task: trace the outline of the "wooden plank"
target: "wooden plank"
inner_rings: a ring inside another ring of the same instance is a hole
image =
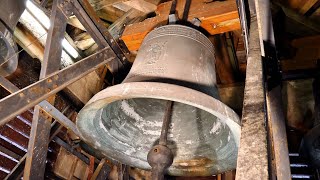
[[[29,55],[33,58],[38,58],[39,60],[43,60],[44,48],[37,38],[33,36],[33,34],[25,27],[21,24],[19,22],[17,26],[15,29],[14,34],[15,40]]]
[[[205,3],[202,1],[191,1],[191,4],[188,16],[188,22],[195,18],[198,18],[201,22],[200,26],[211,34],[217,34],[240,29],[240,23],[237,6],[235,0],[228,0],[224,1],[216,1],[209,3]],[[145,36],[152,30],[156,27],[167,24],[169,12],[171,7],[171,1],[169,2],[163,3],[158,6],[156,12],[157,17],[150,18],[140,23],[137,23],[127,26],[124,31],[121,38],[125,43],[130,51],[138,50]],[[185,0],[177,0],[177,4],[176,9],[178,16],[181,20],[184,8]]]
[[[123,30],[126,25],[131,24],[135,22],[138,22],[145,18],[145,13],[142,12],[133,8],[130,9],[130,10],[125,13],[125,14],[112,24],[109,26],[108,30],[114,39],[119,39],[120,36]]]
[[[194,18],[199,18],[201,21],[201,27],[202,27],[206,30],[212,35],[240,29],[240,22],[239,18],[237,5],[235,0],[227,0],[225,1],[216,1],[209,3],[205,3],[201,1],[192,1],[191,4],[189,12],[188,19],[189,21],[193,19]]]
[[[119,7],[121,5],[127,6],[126,12],[132,8],[136,9],[137,10],[145,13],[149,13],[155,11],[157,7],[157,6],[151,3],[147,2],[143,0],[131,0],[129,1],[121,2],[113,4],[114,7]],[[119,9],[121,9],[120,7]],[[123,8],[122,10],[124,10]]]
[[[84,31],[86,31],[86,30],[80,22],[76,17],[77,16],[72,15],[74,16],[69,17],[68,20],[68,24],[69,24],[80,29]]]
[[[10,143],[12,143],[17,147],[22,150],[26,150],[28,146],[28,139],[25,137],[17,133],[12,129],[5,125],[0,128],[0,138]]]
[[[285,59],[281,61],[282,69],[284,72],[296,70],[311,69],[316,69],[318,66],[318,62],[320,58],[320,36],[309,36],[311,37],[306,37],[293,40],[291,43],[292,46],[297,49],[294,57],[290,59]]]
[[[287,17],[297,22],[318,33],[320,32],[320,24],[316,21],[314,20],[301,15],[298,13],[280,4],[279,4]]]
[[[320,21],[320,8],[319,8],[309,17],[312,19],[318,22]]]
[[[265,100],[264,87],[263,83],[264,81],[262,67],[262,62],[258,24],[256,16],[252,16],[251,20],[249,42],[249,52],[247,60],[247,67],[243,107],[240,144],[238,154],[237,165],[236,180],[260,179],[265,180],[269,179],[267,141],[267,132],[265,124]]]
[[[302,2],[306,2],[300,7],[299,12],[300,13],[304,15],[312,6],[316,4],[318,0],[306,0],[308,1],[304,1]]]
[[[105,20],[112,22],[114,22],[126,12],[132,8],[136,9],[145,13],[149,13],[155,11],[156,7],[155,2],[150,2],[143,0],[89,0],[89,2],[93,7],[94,11],[95,10],[99,17]]]
[[[0,151],[2,155],[2,153],[6,155],[5,156],[12,160],[16,162],[18,162],[22,157],[14,152],[8,149],[4,146],[0,145]]]
[[[165,2],[167,3],[163,3],[158,6],[156,12],[157,16],[152,18],[149,18],[141,22],[133,24],[127,26],[124,31],[121,38],[124,42],[130,51],[138,50],[145,36],[156,27],[159,26],[167,24],[168,18],[169,13],[172,2]]]
[[[305,15],[307,11],[311,8],[312,8],[312,6],[316,4],[318,0],[276,0],[277,3],[281,3],[282,5],[287,7],[298,13],[302,15]]]
[[[126,0],[88,0],[88,1],[93,8],[97,11],[104,8],[105,7],[110,6],[115,3],[119,2],[128,1]]]
[[[16,118],[14,118],[14,119],[5,125],[9,126],[12,129],[16,131],[26,137],[28,137],[30,133],[31,128],[29,127],[31,126],[29,126],[20,120]]]
[[[96,12],[96,13],[100,18],[110,22],[114,22],[115,21],[122,16],[125,12],[116,8],[112,6],[107,6],[97,11]]]
[[[272,154],[272,163],[274,167],[272,171],[275,171],[276,179],[281,180],[290,180],[291,178],[290,164],[289,157],[287,137],[286,130],[286,125],[284,115],[282,100],[281,82],[279,79],[277,87],[267,88],[271,90],[266,92],[267,109],[268,121],[268,128],[270,136],[269,136],[271,144],[270,147],[272,147],[272,152],[269,153]]]
[[[15,166],[16,162],[11,160],[12,159],[10,159],[6,157],[1,154],[0,155],[0,169],[4,169],[10,172]]]
[[[90,180],[96,180],[101,170],[105,163],[105,158],[103,158],[100,162],[96,169],[95,170]]]
[[[316,35],[318,36],[302,37],[304,38],[294,39],[291,43],[291,45],[296,48],[312,47],[316,47],[320,48],[320,35]]]
[[[26,153],[24,152],[26,151],[22,150],[11,143],[4,140],[0,138],[0,146],[6,147],[7,149],[20,156],[22,156]]]

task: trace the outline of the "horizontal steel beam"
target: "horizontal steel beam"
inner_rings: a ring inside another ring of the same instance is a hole
[[[66,128],[70,130],[75,134],[78,136],[80,135],[78,130],[73,122],[61,112],[55,108],[55,107],[45,100],[38,104],[41,108],[49,114],[57,121]],[[2,76],[0,76],[0,85],[5,89],[11,93],[14,93],[20,90],[20,89],[13,84]]]
[[[93,71],[100,66],[105,64],[117,58],[116,56],[110,47],[106,47],[92,55],[81,60],[76,63],[53,74],[43,79],[8,96],[0,100],[0,126],[1,126],[10,121],[14,117],[31,108],[47,98],[53,95],[72,83],[83,77]]]

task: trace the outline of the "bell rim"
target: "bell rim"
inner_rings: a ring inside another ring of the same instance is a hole
[[[128,82],[109,87],[101,91],[91,98],[85,106],[79,113],[77,117],[76,125],[79,130],[81,138],[95,149],[101,151],[102,154],[113,160],[120,161],[112,157],[121,155],[129,156],[123,152],[118,152],[121,154],[112,155],[108,151],[109,147],[101,148],[99,142],[95,141],[93,137],[89,136],[94,132],[85,131],[87,132],[82,132],[80,128],[85,129],[79,120],[82,115],[90,112],[91,111],[98,110],[113,102],[120,100],[136,98],[148,98],[169,100],[182,103],[193,106],[208,112],[219,118],[221,120],[223,119],[230,129],[236,142],[236,147],[239,148],[241,127],[239,117],[233,110],[223,103],[215,98],[203,93],[189,88],[177,85],[157,82]],[[218,171],[214,173],[205,171],[197,172],[193,174],[184,174],[188,172],[182,172],[184,170],[177,170],[181,173],[175,172],[169,172],[169,174],[179,176],[179,175],[192,176],[206,176],[220,173],[235,169],[236,161],[234,163],[234,168],[225,169],[224,171]],[[218,106],[220,110],[225,112],[225,115],[222,114],[218,115],[218,109],[214,111],[209,108],[214,106]],[[132,157],[131,164],[139,164],[137,161],[145,162],[143,160],[133,157]],[[236,152],[234,159],[237,159],[237,152]],[[135,166],[139,168],[147,169],[139,166]],[[129,161],[124,164],[130,164]],[[87,119],[83,119],[82,123]]]

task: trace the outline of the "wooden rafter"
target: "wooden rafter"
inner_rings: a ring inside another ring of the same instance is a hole
[[[240,29],[240,23],[237,6],[235,0],[215,1],[210,3],[206,3],[201,0],[196,1],[192,1],[191,4],[188,16],[188,21],[192,21],[194,18],[198,18],[201,22],[200,26],[210,33],[212,35]],[[169,2],[163,3],[158,6],[156,12],[157,16],[152,18],[146,19],[145,21],[127,26],[121,38],[124,41],[130,51],[138,50],[145,36],[153,29],[161,25],[167,24],[169,12],[171,7],[171,1]],[[184,10],[185,0],[177,0],[176,12],[181,20]]]

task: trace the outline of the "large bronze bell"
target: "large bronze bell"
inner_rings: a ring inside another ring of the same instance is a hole
[[[157,28],[148,34],[141,46],[131,70],[123,83],[105,89],[94,96],[79,113],[77,120],[77,126],[84,141],[91,145],[108,157],[134,167],[145,169],[150,169],[147,159],[147,154],[154,144],[157,144],[160,134],[166,104],[167,100],[174,101],[168,137],[168,146],[174,154],[173,164],[168,169],[168,174],[178,176],[206,176],[216,174],[235,169],[240,135],[239,117],[234,111],[218,100],[219,98],[216,83],[213,46],[206,36],[192,28],[179,25],[168,25]]]
[[[18,55],[15,53],[18,49],[17,45],[16,45],[13,37],[13,33],[16,25],[17,25],[19,19],[23,12],[24,12],[26,4],[26,0],[3,0],[1,1],[0,12],[0,76],[7,76],[14,72],[16,70],[18,63]]]

